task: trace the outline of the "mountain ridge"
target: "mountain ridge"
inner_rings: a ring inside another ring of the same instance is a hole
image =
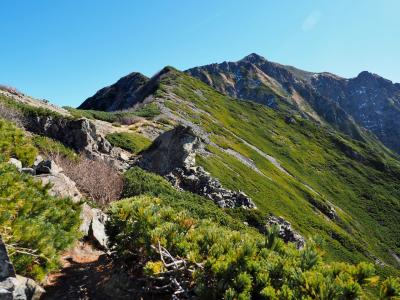
[[[400,148],[399,112],[400,108],[400,85],[378,75],[365,71],[360,72],[356,77],[347,79],[328,72],[315,73],[301,70],[294,67],[268,61],[263,57],[253,53],[236,62],[226,62],[196,67],[186,70],[188,74],[196,77],[221,92],[236,98],[252,100],[272,107],[276,106],[276,102],[265,103],[269,96],[264,90],[277,88],[275,82],[268,82],[262,79],[263,74],[279,83],[279,94],[287,97],[286,102],[290,102],[297,107],[297,111],[304,112],[312,118],[316,114],[331,125],[356,138],[349,126],[354,121],[360,126],[370,130],[387,146],[399,154]],[[260,70],[262,74],[251,74],[254,69]]]

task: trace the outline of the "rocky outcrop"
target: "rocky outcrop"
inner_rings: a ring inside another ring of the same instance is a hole
[[[270,216],[267,221],[266,226],[268,227],[275,226],[273,225],[278,226],[279,230],[279,237],[283,239],[285,243],[291,242],[296,244],[296,247],[299,249],[303,248],[305,244],[305,239],[298,233],[294,230],[292,228],[291,224],[283,218],[282,217]]]
[[[174,129],[159,136],[148,150],[143,153],[141,159],[137,162],[140,167],[149,171],[162,175],[170,181],[175,187],[195,193],[206,197],[212,200],[220,206],[232,208],[236,207],[255,208],[256,206],[248,196],[242,192],[238,191],[233,191],[223,188],[218,179],[213,178],[203,168],[195,166],[195,161],[196,153],[203,147],[200,138],[196,136],[191,128],[180,125]]]
[[[96,128],[93,123],[86,119],[75,119],[53,116],[37,116],[29,119],[29,121],[26,126],[28,130],[34,133],[46,136],[57,140],[79,152],[84,152],[90,154],[110,154],[112,147],[110,143],[103,137],[96,133]]]
[[[190,127],[180,125],[172,130],[161,134],[153,143],[148,150],[144,152],[139,162],[139,166],[149,171],[162,175],[166,175],[176,169],[181,169],[185,170],[195,165],[195,160],[196,152],[201,146],[201,142]]]
[[[108,220],[108,216],[99,209],[92,208],[88,205],[85,202],[82,206],[81,216],[80,217],[82,221],[80,228],[80,230],[88,239],[93,241],[104,250],[108,250],[108,237],[105,230],[105,224]]]
[[[87,119],[74,119],[58,116],[36,116],[28,119],[26,123],[26,129],[34,133],[46,136],[59,141],[65,145],[79,152],[83,153],[88,157],[92,159],[100,159],[105,161],[114,167],[119,170],[125,170],[129,167],[130,163],[121,153],[123,152],[121,149],[113,147],[103,136],[97,133],[96,127],[92,122]]]
[[[40,287],[36,282],[31,279],[16,275],[13,267],[11,263],[4,243],[0,235],[0,299],[5,300],[38,300],[44,292],[43,288]]]

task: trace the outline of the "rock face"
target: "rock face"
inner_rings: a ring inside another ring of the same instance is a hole
[[[61,117],[47,116],[43,117],[40,116],[29,119],[26,130],[55,139],[72,148],[79,152],[82,151],[91,154],[101,153],[108,154],[111,152],[112,146],[105,138],[96,133],[96,128],[93,123],[86,119],[70,119]]]
[[[7,251],[5,245],[0,236],[0,299],[5,300],[38,300],[44,291],[37,283],[32,280],[15,274],[14,269],[9,259]]]
[[[195,161],[196,151],[200,148],[201,144],[200,140],[194,133],[191,127],[179,126],[172,130],[160,135],[153,143],[147,151],[143,154],[139,164],[142,168],[161,175],[165,175],[171,172],[177,168],[182,169],[187,169],[195,165]]]
[[[143,153],[141,158],[138,163],[140,167],[149,171],[162,175],[170,181],[175,187],[195,193],[206,197],[212,200],[222,207],[238,207],[255,208],[255,205],[249,197],[242,192],[233,191],[223,188],[218,180],[210,176],[203,168],[195,166],[195,160],[196,152],[202,147],[200,139],[194,133],[190,127],[180,126],[159,136],[148,150]]]
[[[226,62],[193,68],[186,71],[190,75],[194,76],[221,92],[230,96],[241,99],[248,99],[274,108],[279,106],[290,111],[294,110],[315,119],[324,120],[343,132],[357,139],[361,139],[362,135],[358,127],[361,126],[373,132],[385,145],[400,154],[400,83],[395,84],[377,75],[362,71],[356,78],[346,79],[330,73],[314,73],[301,70],[269,61],[258,55],[253,53],[236,62]]]
[[[83,153],[91,159],[99,159],[104,160],[119,170],[125,170],[129,167],[129,163],[121,155],[121,150],[113,147],[104,137],[97,133],[95,125],[87,119],[71,119],[63,117],[45,116],[46,117],[36,116],[38,117],[30,118],[26,123],[26,129],[34,133],[46,136],[59,141],[65,145],[70,147],[79,152]]]
[[[283,239],[285,243],[291,242],[296,244],[296,247],[299,249],[303,248],[305,244],[305,240],[300,234],[293,230],[291,224],[283,218],[281,217],[270,216],[266,224],[267,228],[275,225],[279,227],[279,237]]]

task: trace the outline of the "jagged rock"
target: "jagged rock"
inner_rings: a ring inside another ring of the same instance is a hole
[[[175,187],[195,193],[206,197],[212,200],[220,206],[232,208],[236,207],[257,208],[249,197],[242,192],[233,191],[223,188],[218,179],[213,178],[203,168],[195,166],[195,159],[196,153],[202,146],[200,139],[196,135],[191,128],[180,125],[174,129],[159,136],[148,150],[143,153],[141,158],[138,163],[142,168],[162,175],[168,179]]]
[[[9,300],[38,300],[44,292],[43,288],[40,287],[36,282],[31,279],[26,278],[15,274],[14,269],[10,261],[5,245],[2,240],[0,235],[0,299]]]
[[[44,174],[57,174],[61,172],[62,172],[62,168],[61,168],[52,160],[44,160],[40,162],[39,163],[35,169],[36,169],[36,173],[37,175]]]
[[[32,132],[52,138],[61,142],[77,151],[82,151],[89,154],[102,153],[109,154],[112,148],[111,144],[103,137],[97,134],[95,125],[87,119],[71,119],[62,117],[46,116],[37,116],[28,120],[27,129]]]
[[[80,218],[81,218],[82,222],[80,227],[80,231],[87,237],[96,241],[101,248],[108,249],[108,237],[105,231],[105,224],[108,218],[108,216],[99,209],[92,208],[88,205],[85,202],[82,206],[82,210]]]
[[[270,226],[277,225],[279,228],[279,237],[283,239],[286,243],[289,242],[295,243],[297,248],[300,249],[304,247],[305,243],[305,239],[298,233],[294,230],[292,228],[291,224],[282,217],[280,217],[270,216],[266,224],[267,227],[272,227]]]
[[[8,163],[13,165],[19,170],[23,169],[22,168],[22,162],[17,159],[13,158],[10,158],[8,162]]]

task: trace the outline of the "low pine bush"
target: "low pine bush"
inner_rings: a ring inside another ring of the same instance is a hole
[[[26,166],[31,165],[37,154],[37,150],[29,139],[25,137],[23,131],[17,128],[9,122],[0,119],[0,234],[7,247],[12,262],[17,273],[40,280],[50,271],[58,267],[59,254],[68,247],[79,237],[78,230],[80,223],[80,205],[72,203],[69,199],[59,199],[48,195],[48,186],[42,186],[41,182],[26,174],[20,173],[14,166],[7,163],[10,157],[18,158]]]
[[[111,218],[107,226],[111,246],[134,274],[140,271],[149,279],[150,290],[182,294],[188,297],[203,299],[357,299],[362,297],[364,288],[378,280],[374,275],[374,268],[366,263],[351,265],[344,263],[332,263],[328,264],[323,261],[317,244],[310,240],[303,250],[296,250],[294,246],[285,244],[273,234],[264,235],[244,230],[240,231],[218,224],[207,218],[195,218],[184,209],[173,208],[157,198],[147,195],[132,198],[113,203],[110,210]],[[385,285],[392,287],[393,283]]]

